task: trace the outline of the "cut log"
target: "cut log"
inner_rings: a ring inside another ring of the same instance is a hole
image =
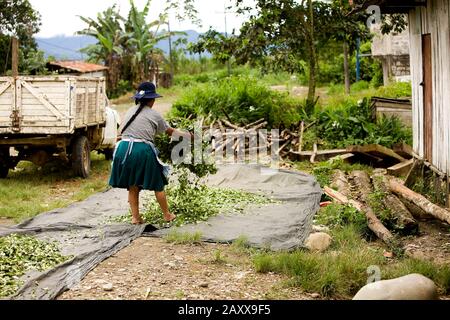
[[[223,133],[227,132],[226,131],[221,120],[219,120],[217,121],[221,132]]]
[[[369,195],[373,193],[373,189],[372,187],[371,180],[367,172],[359,170],[355,170],[357,171],[353,171],[350,175],[350,178],[353,182],[358,192],[358,199],[363,202],[367,203],[371,202],[370,201]]]
[[[399,199],[405,206],[407,208],[414,218],[422,221],[425,220],[430,220],[435,219],[434,217],[426,213],[423,209],[411,202],[401,197],[399,197]]]
[[[368,225],[369,229],[373,231],[375,235],[386,243],[390,245],[394,238],[390,232],[379,220],[373,212],[371,208],[365,204],[358,201],[348,199],[347,197],[340,193],[326,186],[324,189],[325,194],[331,198],[342,204],[349,204],[366,215]]]
[[[318,147],[316,143],[314,143],[313,150],[313,154],[311,156],[310,161],[313,165],[315,162],[318,151]]]
[[[446,222],[450,225],[450,211],[442,208],[434,204],[427,199],[423,196],[413,191],[395,179],[389,179],[389,189],[394,193],[414,204],[422,209],[428,214],[442,221]]]
[[[304,121],[302,121],[300,126],[299,135],[299,139],[298,152],[302,152],[303,142],[304,126]]]
[[[261,123],[265,121],[265,118],[262,118],[258,120],[245,126],[244,128],[247,129],[249,129],[260,124]]]
[[[351,197],[352,194],[350,185],[346,175],[343,171],[339,170],[335,170],[334,174],[333,175],[331,187],[347,197]]]
[[[407,175],[410,171],[414,163],[414,159],[410,159],[410,160],[397,164],[387,169],[389,175],[392,175],[398,177]]]
[[[383,146],[374,144],[375,145],[355,146],[350,146],[347,148],[348,152],[353,153],[363,153],[372,155],[379,158],[384,158],[388,157],[393,158],[399,161],[399,162],[403,162],[407,160],[392,150]]]
[[[243,129],[231,123],[230,121],[226,120],[222,120],[225,125],[233,129],[238,130],[243,130]]]
[[[395,226],[397,230],[404,234],[416,234],[418,231],[418,224],[417,222],[406,207],[400,200],[400,199],[391,193],[389,189],[389,180],[387,176],[381,171],[375,170],[373,177],[373,183],[375,190],[384,194],[382,201],[385,207],[389,209],[395,220]]]

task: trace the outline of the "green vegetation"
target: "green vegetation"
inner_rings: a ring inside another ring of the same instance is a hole
[[[325,225],[335,229],[339,228],[343,228],[348,225],[354,225],[357,230],[359,230],[361,235],[368,233],[367,220],[364,214],[353,207],[349,205],[332,204],[320,210],[318,214],[315,218],[318,224]]]
[[[205,221],[212,216],[224,211],[228,211],[241,212],[250,205],[262,205],[274,202],[266,197],[242,191],[229,189],[211,188],[202,183],[197,176],[190,175],[186,169],[180,169],[177,178],[177,184],[171,185],[166,190],[168,200],[172,213],[176,214],[177,218],[173,224],[177,226]],[[156,200],[152,199],[146,205],[146,210],[142,215],[145,222],[157,225],[164,225],[163,215]],[[130,221],[131,217],[127,215],[114,220],[118,222]]]
[[[378,144],[389,147],[396,143],[403,142],[412,145],[412,132],[410,128],[406,128],[402,122],[396,117],[383,117],[374,122],[370,100],[366,98],[359,103],[355,104],[351,103],[343,104],[336,106],[332,105],[326,108],[316,110],[308,122],[316,123],[306,137],[305,148],[312,148],[312,144],[318,141],[322,148],[327,149],[340,148],[352,145]]]
[[[110,166],[110,162],[104,160],[104,157],[93,152],[91,156],[92,160],[91,174],[88,179],[74,178],[72,172],[63,167],[61,163],[49,163],[41,169],[30,163],[26,162],[20,162],[16,170],[11,172],[9,178],[0,180],[0,217],[13,219],[17,222],[21,222],[25,219],[30,218],[40,213],[63,207],[71,203],[84,200],[91,195],[106,189]]]
[[[319,292],[323,297],[346,299],[351,298],[359,289],[365,285],[368,278],[368,268],[372,266],[380,266],[382,279],[391,279],[413,273],[421,273],[434,281],[443,295],[450,291],[450,265],[439,265],[429,261],[422,261],[410,258],[403,258],[392,260],[384,258],[382,249],[370,246],[366,241],[361,239],[359,226],[350,224],[333,230],[332,235],[334,239],[334,244],[330,251],[322,254],[313,253],[299,250],[291,253],[259,253],[253,256],[253,262],[256,270],[263,273],[274,272],[285,274],[291,277],[288,285],[301,287],[308,292]]]
[[[322,187],[329,186],[331,183],[332,176],[334,171],[335,170],[339,169],[346,173],[349,173],[355,170],[363,170],[372,173],[373,169],[372,167],[364,165],[358,163],[354,164],[350,164],[345,162],[338,158],[335,160],[331,160],[323,162],[313,165],[312,169],[308,170],[315,176]]]
[[[201,243],[202,234],[199,232],[193,233],[195,234],[186,233],[182,233],[175,230],[176,231],[172,231],[165,236],[164,240],[169,243],[180,244],[197,244]]]
[[[57,244],[41,241],[29,236],[17,235],[13,234],[5,237],[0,237],[0,298],[10,296],[16,293],[20,288],[23,283],[20,278],[28,272],[33,270],[44,271],[51,269],[72,258],[61,255]]]
[[[192,87],[184,93],[180,99],[176,101],[173,107],[172,116],[184,118],[191,116],[206,116],[210,115],[214,118],[230,118],[234,123],[245,124],[264,118],[268,121],[270,126],[278,127],[282,125],[287,126],[300,122],[301,103],[285,94],[272,91],[264,85],[258,82],[255,78],[243,76],[244,77],[233,77]]]

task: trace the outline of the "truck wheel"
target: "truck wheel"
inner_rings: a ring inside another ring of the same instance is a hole
[[[90,153],[90,148],[88,139],[84,136],[78,136],[74,142],[72,149],[72,167],[76,175],[84,178],[88,178],[90,171],[91,164]]]
[[[7,149],[0,149],[0,179],[4,179],[8,176],[9,170],[10,159],[9,150]]]
[[[7,178],[9,172],[9,168],[1,159],[0,162],[0,179],[4,179]]]
[[[105,149],[103,152],[105,156],[105,159],[108,160],[108,161],[113,159],[114,151],[114,149]]]

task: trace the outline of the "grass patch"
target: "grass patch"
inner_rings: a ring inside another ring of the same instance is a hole
[[[28,272],[33,270],[42,271],[48,270],[72,258],[61,255],[57,243],[44,242],[29,236],[17,235],[13,234],[6,237],[0,238],[0,297],[7,297],[15,294],[24,283],[19,279]]]
[[[367,283],[368,277],[368,267],[377,266],[381,269],[383,279],[391,279],[413,273],[421,273],[435,281],[441,293],[448,293],[450,286],[450,265],[438,265],[429,261],[421,261],[409,258],[402,258],[395,260],[390,260],[383,257],[383,252],[381,248],[371,247],[366,241],[361,238],[359,226],[350,224],[332,231],[334,242],[330,251],[320,254],[300,250],[290,253],[260,253],[253,256],[253,263],[256,271],[263,273],[274,272],[285,274],[291,277],[289,285],[295,287],[300,287],[309,292],[319,292],[323,297],[332,298],[348,299],[355,295],[357,291]]]
[[[180,245],[181,244],[200,244],[201,242],[202,235],[200,232],[192,233],[194,234],[188,233],[183,233],[176,231],[171,231],[171,232],[167,234],[164,238],[165,242],[172,243]]]
[[[104,156],[94,152],[91,156],[92,160],[91,173],[90,177],[87,179],[78,178],[73,176],[72,170],[68,169],[61,163],[50,163],[41,169],[28,162],[21,162],[15,171],[11,171],[8,178],[0,180],[0,217],[14,219],[16,223],[32,217],[41,213],[66,206],[74,202],[81,201],[85,199],[91,195],[104,190],[107,188],[107,181],[110,171],[111,163],[104,160]]]
[[[215,249],[212,255],[212,258],[211,263],[216,264],[222,265],[228,263],[228,261],[226,257],[223,253],[222,251],[217,249],[216,251]]]

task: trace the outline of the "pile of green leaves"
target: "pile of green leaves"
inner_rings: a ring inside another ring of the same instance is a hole
[[[250,205],[263,205],[275,202],[263,196],[238,190],[219,188],[212,188],[207,186],[197,177],[191,174],[185,169],[179,169],[177,179],[178,183],[171,186],[166,190],[170,211],[178,216],[173,225],[178,226],[207,220],[212,216],[216,215],[221,212],[241,212]],[[164,223],[162,211],[155,199],[151,199],[146,205],[146,210],[142,216],[146,223],[157,225],[163,225]],[[131,218],[127,215],[119,218],[116,222],[129,222]]]
[[[191,143],[191,158],[186,155],[179,155],[182,157],[188,157],[185,159],[191,159],[190,163],[185,163],[173,164],[172,160],[172,153],[176,145],[180,143],[180,141],[175,141],[167,135],[161,135],[156,137],[155,144],[159,151],[160,152],[159,157],[163,162],[172,164],[177,168],[186,168],[197,176],[200,177],[204,177],[209,174],[213,174],[217,172],[216,165],[209,162],[208,159],[203,159],[202,163],[197,164],[193,161],[195,154],[195,150],[194,143]],[[195,121],[181,118],[176,118],[172,117],[169,121],[171,127],[176,128],[182,131],[188,131],[193,133],[195,130]],[[202,145],[202,150],[206,150],[208,147],[208,142],[204,141]]]
[[[270,127],[289,126],[293,124],[297,124],[301,119],[301,112],[302,106],[301,102],[290,97],[285,93],[276,92],[259,82],[256,78],[245,76],[234,76],[229,78],[198,85],[193,87],[186,91],[182,97],[174,103],[172,111],[172,116],[183,118],[211,115],[214,118],[227,118],[236,124],[245,125],[264,118],[268,121]]]
[[[63,256],[60,251],[56,243],[45,242],[32,237],[15,234],[0,238],[0,297],[7,297],[16,293],[22,284],[20,277],[24,275],[29,271],[33,270],[42,271],[48,270],[70,259],[72,257]]]

